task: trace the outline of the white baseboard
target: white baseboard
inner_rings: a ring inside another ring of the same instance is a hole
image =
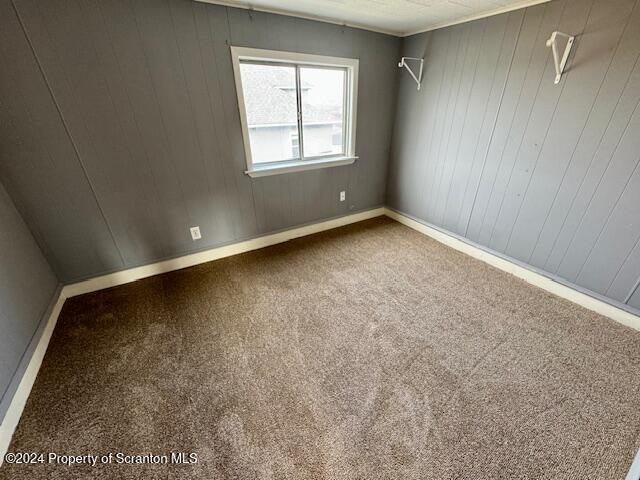
[[[47,319],[27,367],[12,399],[0,427],[0,465],[1,467],[10,444],[13,434],[17,426],[36,378],[44,357],[50,340],[65,300],[64,292],[61,291]]]
[[[640,317],[617,307],[557,282],[552,279],[458,239],[441,231],[419,222],[388,208],[385,208],[385,215],[399,222],[444,244],[524,280],[529,283],[607,317],[627,326],[640,331]]]
[[[270,246],[293,239],[384,215],[427,235],[444,244],[518,277],[532,284],[635,329],[640,330],[640,317],[556,282],[551,279],[446,234],[387,208],[375,209],[280,232],[233,244],[189,255],[98,277],[63,287],[44,327],[36,348],[0,427],[0,466],[1,466],[37,375],[64,302],[66,298],[120,285],[151,276]]]
[[[279,232],[236,243],[231,244],[184,256],[117,272],[97,277],[84,281],[67,285],[63,289],[64,295],[68,298],[124,284],[155,275],[181,269],[219,259],[262,248],[312,234],[384,215],[385,209],[381,207],[345,216]]]
[[[639,449],[633,461],[625,480],[640,480],[640,451]]]
[[[0,467],[1,465],[21,416],[34,383],[65,300],[74,296],[124,284],[155,275],[192,266],[281,243],[286,241],[384,215],[385,209],[381,207],[276,233],[176,258],[118,272],[94,278],[81,282],[64,286],[50,314],[25,372],[15,393],[0,427]]]

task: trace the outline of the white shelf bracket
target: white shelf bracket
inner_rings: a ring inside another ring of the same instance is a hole
[[[424,60],[422,58],[410,57],[402,57],[400,62],[397,64],[399,68],[405,67],[409,73],[414,80],[417,84],[417,90],[420,90],[422,77]],[[406,60],[414,61],[419,62],[419,71],[417,76],[406,62]]]
[[[575,37],[558,31],[554,31],[546,43],[547,47],[551,47],[552,49],[556,74],[555,80],[555,84],[559,83],[572,47]],[[564,38],[567,40],[564,52],[560,60],[559,57],[557,42],[557,37],[559,36]]]

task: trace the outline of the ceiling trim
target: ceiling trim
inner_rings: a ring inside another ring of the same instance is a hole
[[[459,18],[448,22],[444,22],[420,29],[397,35],[403,37],[404,37],[435,30],[488,17],[497,15],[549,2],[552,0],[524,0],[507,6],[501,7],[484,12]]]
[[[256,11],[275,14],[294,17],[348,27],[361,29],[393,36],[400,37],[404,36],[401,32],[376,28],[369,26],[347,22],[343,22],[325,17],[305,14],[275,8],[259,7],[235,2],[232,0],[193,0],[197,2],[212,4],[248,10]]]
[[[404,37],[435,30],[480,19],[513,11],[548,2],[552,0],[524,0],[507,6],[501,7],[477,14],[459,18],[449,22],[445,22],[419,29],[406,32],[402,32],[376,28],[360,24],[339,21],[325,17],[298,13],[280,9],[263,7],[256,7],[232,0],[194,0],[201,3],[214,4],[236,8],[295,17],[299,18],[366,30],[398,37]]]

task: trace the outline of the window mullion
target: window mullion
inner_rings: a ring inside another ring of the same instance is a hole
[[[343,108],[342,131],[342,150],[343,154],[352,153],[348,144],[351,133],[350,131],[351,123],[349,120],[352,114],[349,109],[350,101],[351,83],[351,78],[346,69],[344,70],[343,93]]]
[[[295,68],[296,74],[296,90],[297,112],[297,124],[298,132],[299,152],[299,156],[302,161],[305,155],[304,152],[304,143],[302,123],[302,94],[300,74],[300,66],[296,64]]]

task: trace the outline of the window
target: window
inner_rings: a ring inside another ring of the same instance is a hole
[[[260,176],[354,163],[355,158],[355,131],[358,69],[358,60],[236,47],[231,48],[247,164],[247,175]]]
[[[291,154],[293,158],[299,158],[300,154],[299,145],[299,139],[297,131],[295,132],[291,132],[291,136],[290,140],[291,144]]]

